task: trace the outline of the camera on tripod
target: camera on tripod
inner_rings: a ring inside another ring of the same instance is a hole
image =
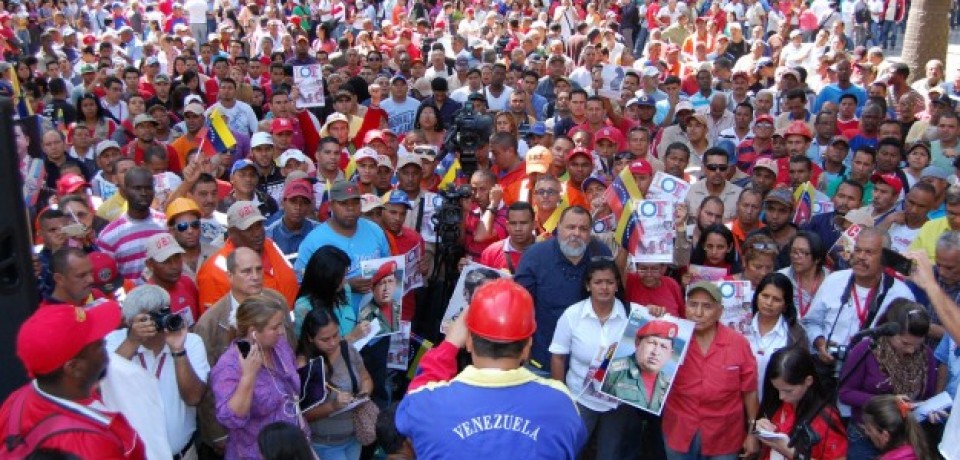
[[[480,148],[488,143],[492,132],[493,121],[489,115],[478,113],[473,110],[472,104],[467,103],[456,115],[452,128],[448,133],[444,141],[445,149],[450,152],[457,152],[462,172],[466,177],[470,177],[477,168],[477,153]]]

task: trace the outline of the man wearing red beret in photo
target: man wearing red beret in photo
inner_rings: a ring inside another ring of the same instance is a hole
[[[107,411],[95,390],[106,373],[109,360],[104,344],[104,337],[119,326],[121,317],[120,306],[114,302],[103,302],[88,309],[67,305],[57,305],[40,308],[22,324],[17,339],[16,352],[27,371],[35,380],[13,393],[0,408],[0,429],[5,441],[0,449],[0,458],[21,458],[38,448],[54,449],[86,459],[145,459],[144,444],[136,432],[122,415]]]
[[[673,340],[677,336],[678,326],[672,322],[660,320],[653,320],[646,323],[637,330],[635,343],[636,349],[634,354],[613,360],[610,365],[610,373],[605,379],[602,391],[616,397],[656,412],[661,408],[670,385],[670,377],[660,371],[672,358],[674,347]]]
[[[380,330],[379,334],[395,332],[400,331],[401,309],[401,304],[395,294],[396,288],[401,281],[397,268],[397,263],[392,260],[380,266],[371,279],[371,286],[372,298],[369,303],[360,310],[359,317],[360,321],[379,322]]]

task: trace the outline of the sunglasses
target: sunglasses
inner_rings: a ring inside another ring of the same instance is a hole
[[[545,197],[557,195],[560,193],[558,190],[552,189],[541,189],[535,191],[535,194],[542,197]]]
[[[195,229],[199,229],[201,225],[201,220],[195,220],[188,222],[184,222],[176,224],[175,227],[178,232],[184,232],[191,228]]]
[[[708,169],[708,170],[716,172],[717,171],[726,172],[728,169],[728,165],[724,164],[712,164],[704,166]]]

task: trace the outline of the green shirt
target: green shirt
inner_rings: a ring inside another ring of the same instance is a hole
[[[654,412],[659,412],[663,404],[671,382],[663,372],[658,372],[654,385],[652,397],[647,394],[647,388],[633,354],[626,357],[616,359],[610,363],[610,372],[603,382],[602,392],[618,398]]]

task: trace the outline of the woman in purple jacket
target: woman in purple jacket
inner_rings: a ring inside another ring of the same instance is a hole
[[[900,333],[893,336],[862,340],[850,352],[840,375],[839,401],[852,407],[852,417],[847,430],[849,441],[847,457],[853,459],[876,458],[880,453],[861,428],[863,409],[871,398],[878,395],[894,395],[905,402],[925,400],[934,395],[936,380],[936,363],[931,349],[925,346],[925,339],[930,327],[930,317],[924,307],[917,303],[904,299],[896,299],[890,305],[885,317],[885,322],[898,324]]]
[[[285,337],[287,309],[274,299],[262,296],[253,296],[243,301],[236,310],[236,340],[220,358],[210,373],[211,387],[215,397],[216,415],[219,422],[229,430],[229,438],[226,443],[225,460],[261,459],[256,439],[262,428],[274,422],[282,421],[301,427],[305,437],[309,440],[308,428],[301,415],[299,407],[300,384],[294,352]]]

